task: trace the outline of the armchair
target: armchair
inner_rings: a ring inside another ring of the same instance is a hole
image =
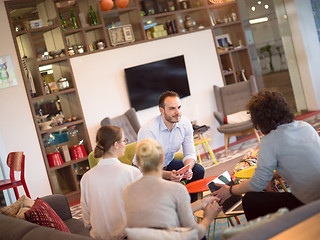
[[[136,112],[134,108],[131,108],[123,114],[112,119],[108,117],[104,118],[101,122],[101,126],[110,125],[114,125],[119,127],[123,129],[125,137],[128,138],[128,143],[132,143],[137,141],[137,134],[141,126],[137,117]]]
[[[231,136],[239,136],[246,135],[251,133],[255,134],[260,144],[260,139],[258,133],[253,127],[253,123],[249,120],[237,123],[224,123],[224,117],[231,114],[246,110],[245,108],[250,96],[257,92],[257,88],[254,76],[250,76],[250,80],[221,87],[214,85],[214,93],[216,101],[218,112],[214,112],[214,115],[220,125],[217,129],[219,132],[224,134],[225,145],[225,149],[226,155],[228,148],[229,144],[229,140]]]

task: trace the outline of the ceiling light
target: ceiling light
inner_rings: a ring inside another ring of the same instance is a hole
[[[268,18],[267,17],[263,17],[261,18],[253,19],[249,20],[249,23],[252,24],[260,23],[268,21]]]
[[[268,9],[269,8],[268,4],[266,4],[264,5],[265,9]]]
[[[256,2],[260,5],[261,3],[261,1]]]
[[[256,9],[253,5],[251,8],[252,11],[255,11]]]

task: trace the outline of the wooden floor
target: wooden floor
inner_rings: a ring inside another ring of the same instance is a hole
[[[291,81],[288,70],[283,70],[285,71],[282,71],[271,73],[266,74],[262,76],[263,81],[265,89],[266,88],[274,88],[281,92],[285,96],[286,100],[290,103],[295,113],[297,110],[293,92]]]

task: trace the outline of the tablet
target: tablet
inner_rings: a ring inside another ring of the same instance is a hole
[[[176,171],[176,174],[179,175],[183,174],[189,170],[190,168],[190,163],[185,166]]]

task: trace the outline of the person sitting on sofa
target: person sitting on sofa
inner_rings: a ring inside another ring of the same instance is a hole
[[[179,227],[183,227],[198,228],[199,239],[205,235],[206,230],[217,215],[221,209],[215,200],[219,200],[214,197],[205,198],[190,204],[190,197],[185,186],[180,183],[164,180],[162,177],[162,168],[164,160],[164,153],[160,143],[153,139],[149,138],[143,140],[138,144],[136,154],[136,163],[141,169],[144,176],[134,183],[127,186],[124,192],[124,201],[127,218],[127,228],[150,228],[165,229]],[[204,209],[204,217],[199,225],[196,224],[192,212]]]
[[[125,147],[127,140],[124,136],[122,129],[112,125],[108,125],[100,128],[97,133],[96,138],[96,146],[94,150],[94,156],[98,158],[102,157],[96,166],[84,174],[80,182],[81,188],[81,200],[82,214],[85,227],[89,228],[91,237],[101,239],[113,239],[122,237],[126,222],[126,218],[123,201],[123,191],[127,185],[134,182],[143,176],[137,168],[120,162],[117,158],[124,156]]]
[[[242,201],[244,210],[247,220],[251,220],[264,215],[275,212],[279,209],[285,207],[290,210],[318,199],[320,199],[320,193],[319,189],[320,181],[320,139],[315,129],[310,125],[303,121],[296,121],[293,111],[281,93],[271,90],[263,89],[249,99],[247,107],[251,115],[251,119],[255,127],[261,131],[265,136],[262,138],[258,155],[257,166],[251,179],[234,186],[220,185],[222,187],[213,193],[213,195],[225,200],[233,194],[238,195],[246,193]],[[275,176],[274,169],[287,182],[292,192],[261,192]]]

